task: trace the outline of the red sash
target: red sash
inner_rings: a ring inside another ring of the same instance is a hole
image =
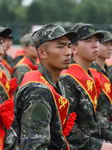
[[[30,82],[37,82],[43,84],[45,84],[50,90],[52,94],[56,105],[58,110],[58,112],[62,126],[63,129],[66,120],[69,106],[69,101],[56,92],[55,88],[49,84],[39,71],[32,71],[27,73],[26,73],[24,77],[20,86],[21,87],[25,84],[29,83]],[[69,150],[69,147],[67,143],[67,149],[65,150]],[[63,135],[65,138],[64,134]],[[65,139],[66,141],[66,138]]]
[[[5,91],[8,98],[9,100],[10,96],[9,94],[10,88],[10,82],[8,78],[2,69],[0,71],[0,82],[4,90]]]
[[[24,50],[18,50],[16,53],[16,57],[21,56],[25,56],[25,54],[26,54]]]
[[[92,68],[90,68],[90,70],[93,76],[93,78],[96,77],[94,78],[99,78],[99,79],[101,82],[102,90],[108,98],[112,104],[112,92],[111,83],[109,79],[103,74],[99,72],[96,72],[98,71]]]
[[[10,98],[13,99],[14,99],[13,94],[13,93],[16,89],[18,85],[17,84],[17,79],[16,78],[12,78],[10,82],[4,71],[1,69],[0,72],[0,83],[6,94],[9,100]]]
[[[71,78],[74,78],[80,85],[88,95],[93,104],[94,108],[95,113],[96,112],[97,102],[97,92],[94,80],[88,75],[88,74],[80,65],[76,64],[71,64],[69,68],[69,69],[63,71],[62,73],[63,74],[61,75],[66,74],[68,75],[73,77]]]
[[[23,65],[22,64],[26,66],[31,70],[29,71],[33,70],[37,70],[38,68],[38,66],[33,64],[30,59],[26,56],[24,56],[17,64],[15,67],[19,65]]]
[[[11,67],[5,59],[2,59],[2,64],[7,68],[11,75],[12,71]]]

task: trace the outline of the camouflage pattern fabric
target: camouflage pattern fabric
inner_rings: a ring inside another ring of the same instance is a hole
[[[33,149],[38,150],[65,150],[66,148],[66,143],[61,131],[62,129],[61,123],[59,118],[57,109],[54,100],[53,96],[51,92],[47,86],[41,83],[35,82],[30,82],[21,87],[18,91],[17,95],[16,104],[17,110],[17,114],[16,114],[19,127],[19,130],[18,135],[20,144],[20,148],[25,150],[29,150]],[[56,91],[64,97],[65,97],[65,93],[63,89],[63,87],[59,81],[56,85],[54,82],[51,76],[44,66],[40,65],[39,64],[39,70],[47,81],[53,86],[55,87]]]
[[[102,32],[98,31],[96,31],[94,25],[92,24],[88,24],[78,23],[80,24],[76,24],[76,25],[69,29],[69,31],[74,31],[78,34],[77,41],[79,40],[83,40],[88,38],[92,36],[96,36],[98,39],[102,39],[104,36]],[[73,43],[76,41],[74,38],[70,41]]]
[[[32,40],[37,50],[40,46],[41,45],[46,42],[51,41],[55,39],[59,38],[63,36],[67,36],[69,39],[70,41],[72,38],[77,39],[77,35],[75,31],[70,31],[66,32],[62,26],[54,24],[50,24],[46,25],[40,29],[36,31],[32,34]]]
[[[18,145],[18,140],[17,135],[13,129],[12,126],[10,129],[5,131],[5,135],[4,144],[4,150],[20,150],[19,146]]]
[[[17,65],[19,64],[17,64],[14,69],[13,72],[12,77],[16,77],[17,79],[18,89],[20,85],[22,80],[25,73],[31,71],[31,70],[27,63],[25,64],[26,63],[22,64]],[[30,57],[26,56],[30,61],[32,65],[36,65],[36,64]],[[20,59],[20,61],[21,61],[21,60]],[[18,61],[18,63],[19,63],[19,62]]]
[[[99,96],[97,105],[97,109],[96,113],[97,119],[99,123],[101,131],[101,138],[102,138],[108,141],[108,140],[112,141],[112,134],[111,125],[110,118],[112,115],[112,105],[109,99],[103,91],[101,89],[101,92]],[[98,72],[104,74],[108,79],[109,77],[108,68],[105,64],[105,69],[106,71],[103,70],[97,63],[93,62],[91,66],[91,68],[93,68],[98,71]],[[94,79],[94,76],[93,77]]]
[[[21,55],[19,56],[18,56],[14,59],[15,65],[25,56]]]
[[[97,122],[96,117],[93,106],[92,102],[87,94],[87,93],[75,79],[76,78],[74,78],[68,74],[65,73],[60,76],[60,80],[64,86],[65,88],[66,93],[66,97],[69,101],[70,102],[69,113],[75,112],[77,114],[77,118],[75,122],[75,124],[71,132],[67,137],[68,142],[71,149],[72,150],[76,149],[81,150],[100,150],[102,145],[103,140],[101,139],[100,138],[101,134],[99,125]],[[88,73],[91,77],[91,74],[89,70],[88,69]],[[76,71],[78,70],[73,70]],[[75,63],[74,61],[73,63]]]
[[[14,61],[11,56],[10,57],[7,53],[4,58],[12,69],[15,65]]]
[[[103,30],[98,30],[104,34],[104,37],[98,41],[101,43],[103,43],[107,42],[112,41],[112,37],[111,32]]]
[[[109,66],[108,64],[108,68],[109,78],[112,84],[112,64],[110,64]]]
[[[33,45],[32,38],[31,40],[32,33],[29,33],[25,34],[22,38],[21,36],[20,43],[25,46]]]

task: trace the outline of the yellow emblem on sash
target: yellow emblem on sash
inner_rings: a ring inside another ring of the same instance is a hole
[[[66,100],[65,102],[62,96],[58,99],[59,104],[60,103],[61,104],[59,108],[60,110],[63,106],[65,109],[65,105],[67,102]]]
[[[87,84],[88,92],[90,89],[91,93],[93,89],[93,82],[89,80],[87,80]]]
[[[106,92],[109,92],[110,94],[111,88],[109,83],[105,83],[104,86],[106,90]]]
[[[2,143],[3,137],[0,137],[0,150],[2,150]]]
[[[10,89],[10,87],[9,82],[7,81],[5,85],[5,88],[6,86],[8,93]]]
[[[2,72],[0,70],[0,78],[2,78]]]

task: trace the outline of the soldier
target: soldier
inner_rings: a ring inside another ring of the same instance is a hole
[[[112,47],[112,40],[111,33],[109,31],[99,30],[104,34],[104,38],[100,39],[99,42],[100,42],[99,47],[99,51],[96,61],[92,63],[91,68],[90,70],[93,76],[93,77],[96,81],[96,85],[97,85],[97,81],[98,79],[101,83],[101,92],[98,98],[97,109],[96,114],[98,119],[99,125],[100,123],[101,134],[101,138],[102,138],[108,141],[112,141],[112,137],[111,124],[110,119],[112,115],[112,109],[111,111],[112,103],[112,94],[111,83],[109,77],[108,67],[105,63],[105,60],[110,58],[111,57]]]
[[[97,96],[97,93],[95,83],[93,79],[89,70],[89,68],[93,60],[94,61],[97,57],[98,51],[98,47],[99,43],[98,40],[104,36],[101,32],[96,32],[94,26],[91,24],[80,24],[82,25],[77,25],[71,30],[77,32],[78,36],[77,42],[72,41],[71,50],[72,48],[73,58],[72,63],[68,69],[62,72],[60,79],[64,86],[66,91],[66,96],[70,103],[69,111],[70,113],[75,112],[76,112],[77,116],[76,122],[71,132],[67,137],[67,139],[69,143],[71,149],[96,150],[108,150],[112,149],[112,145],[109,143],[103,143],[103,140],[100,139],[101,134],[99,125],[96,119]]]
[[[2,48],[3,54],[1,56],[0,72],[0,94],[3,102],[4,101],[5,101],[9,99],[13,99],[13,93],[16,89],[17,85],[17,81],[16,78],[11,79],[11,78],[10,74],[8,70],[2,63],[2,59],[4,54],[4,50],[6,45],[4,44],[6,44],[4,40],[6,38],[3,38],[7,35],[6,34],[9,35],[7,34],[12,32],[13,31],[9,28],[3,28],[1,29],[0,27],[1,31],[0,29],[1,32],[0,33],[6,33],[4,34],[2,34],[1,38],[3,43],[2,44]]]
[[[32,41],[31,37],[32,33],[27,33],[29,34],[24,35],[24,40],[25,38],[24,43],[24,47],[26,54],[16,65],[13,70],[12,77],[16,77],[17,79],[18,88],[20,85],[22,80],[25,73],[30,71],[33,70],[37,70],[38,68],[37,63],[36,65],[37,56],[38,58],[37,53],[37,52]]]
[[[112,85],[112,62],[111,57],[112,59],[112,53],[111,53],[109,58],[110,60],[110,62],[107,61],[108,60],[107,58],[106,62],[108,66],[108,68],[109,78]],[[112,36],[112,35],[111,34],[111,36]],[[112,119],[111,120],[112,122]]]
[[[18,149],[17,140],[17,136],[15,132],[12,128],[11,126],[14,116],[14,104],[12,100],[13,99],[9,99],[4,102],[3,101],[0,95],[0,150],[16,150]],[[9,28],[4,28],[4,30],[0,31],[0,68],[2,64],[3,63],[1,63],[4,52],[4,43],[3,39],[5,39],[2,37],[9,35],[11,33],[11,29]],[[5,75],[1,73],[1,68],[0,70],[0,93],[2,93],[1,85],[3,87],[4,87],[3,91],[5,88],[5,87],[2,83],[3,83],[7,81],[2,75]],[[2,82],[2,78],[4,81]],[[10,137],[10,141],[9,139]],[[6,92],[7,94],[7,91]]]
[[[69,66],[71,55],[70,43],[69,39],[78,35],[74,32],[67,33],[60,25],[49,24],[34,32],[32,36],[32,39],[35,45],[40,61],[38,71],[33,71],[26,73],[22,81],[20,89],[18,90],[16,102],[17,112],[17,120],[19,125],[20,133],[19,137],[20,141],[20,147],[24,150],[36,149],[37,150],[44,149],[55,150],[53,149],[62,150],[69,149],[65,136],[64,137],[65,132],[63,132],[66,125],[65,120],[66,122],[67,113],[69,105],[68,100],[64,98],[65,94],[64,90],[61,84],[58,80],[58,78],[62,69],[67,69]],[[73,118],[75,118],[75,114],[74,116]],[[63,127],[63,131],[62,130]]]
[[[7,54],[7,52],[10,48],[12,45],[12,38],[13,40],[12,34],[2,37],[5,39],[3,39],[5,43],[4,51],[4,55],[2,60],[2,64],[7,68],[10,73],[10,76],[12,72],[12,68],[14,67],[14,64],[15,66],[13,58]],[[1,32],[3,29],[4,31],[4,27],[0,27]]]

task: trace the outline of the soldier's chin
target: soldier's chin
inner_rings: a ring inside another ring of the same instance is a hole
[[[68,69],[70,65],[66,65],[63,69]]]

